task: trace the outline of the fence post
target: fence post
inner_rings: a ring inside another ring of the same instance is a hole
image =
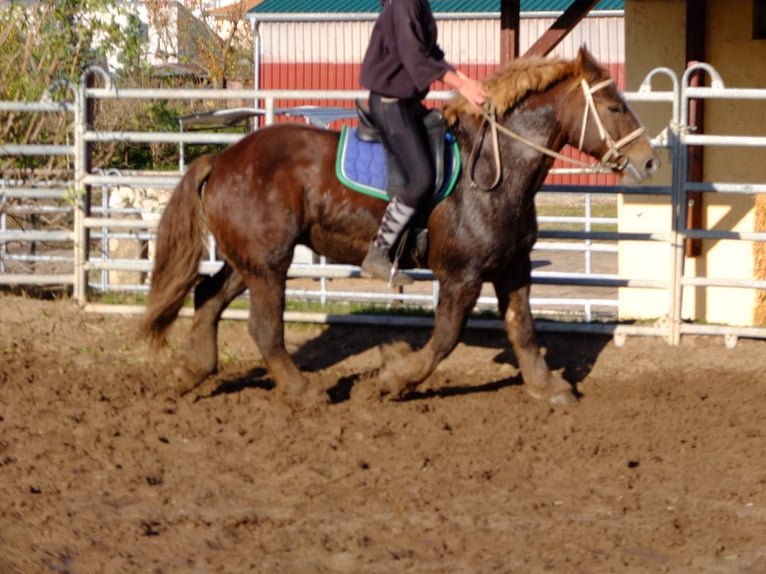
[[[76,94],[75,109],[75,138],[74,155],[75,171],[74,194],[74,271],[73,286],[75,300],[83,306],[87,301],[87,273],[86,269],[87,255],[86,247],[88,238],[84,223],[86,213],[84,203],[85,192],[84,179],[88,171],[88,146],[85,140],[85,133],[87,129],[86,93],[87,79],[90,75],[86,70],[81,77],[81,81]]]
[[[88,97],[88,89],[95,87],[95,78],[96,72],[103,77],[107,89],[113,89],[111,77],[106,71],[97,66],[91,66],[82,72],[75,112],[75,219],[74,223],[75,237],[74,253],[75,257],[74,266],[74,297],[81,306],[87,304],[88,290],[88,266],[90,239],[90,232],[85,223],[85,219],[91,215],[91,186],[84,183],[86,176],[90,173],[92,165],[92,144],[87,140],[86,135],[94,126],[94,101]]]

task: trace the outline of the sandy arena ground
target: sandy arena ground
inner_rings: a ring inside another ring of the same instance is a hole
[[[428,382],[429,390],[394,403],[370,398],[382,343],[400,338],[421,345],[428,331],[292,325],[288,329],[289,347],[314,384],[327,391],[333,402],[320,410],[293,412],[277,398],[243,322],[226,322],[221,326],[221,372],[185,398],[176,396],[164,374],[169,355],[152,356],[133,336],[135,318],[84,314],[74,304],[0,295],[0,574],[75,573],[541,573],[766,573],[766,341],[742,340],[730,351],[720,338],[686,338],[678,349],[651,338],[629,338],[621,349],[606,337],[545,335],[549,360],[583,395],[573,407],[553,409],[526,396],[503,333],[472,331]],[[182,319],[173,331],[172,344],[178,349],[190,322]]]

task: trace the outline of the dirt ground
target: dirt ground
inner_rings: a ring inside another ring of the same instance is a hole
[[[600,336],[544,335],[549,360],[583,395],[578,405],[555,409],[527,397],[502,332],[471,332],[428,382],[429,390],[394,403],[370,398],[381,344],[394,338],[421,345],[428,331],[292,325],[288,329],[289,347],[314,384],[327,391],[333,402],[318,410],[292,411],[276,397],[242,321],[221,325],[221,372],[185,398],[176,396],[163,374],[169,355],[152,356],[132,337],[136,318],[84,314],[73,303],[0,295],[0,574],[73,573],[495,573],[764,573],[766,564],[766,341],[743,340],[729,351],[721,338],[687,337],[678,349],[652,338],[629,338],[623,348]],[[182,319],[172,333],[172,346],[179,347],[189,322]]]

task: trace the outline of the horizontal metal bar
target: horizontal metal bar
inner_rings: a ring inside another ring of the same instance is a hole
[[[0,242],[9,242],[13,241],[22,242],[37,241],[62,242],[74,240],[74,231],[46,231],[38,230],[20,231],[14,230],[12,231],[0,231]]]
[[[688,181],[683,184],[686,191],[710,192],[740,194],[761,194],[766,193],[766,184],[740,183],[703,182],[692,182]]]
[[[67,189],[45,189],[23,188],[0,187],[0,198],[19,199],[62,199],[66,197],[69,192]]]
[[[136,187],[151,187],[172,189],[177,185],[180,179],[183,174],[176,172],[168,172],[168,175],[142,175],[138,174],[134,175],[94,174],[88,174],[83,177],[83,185],[118,186],[124,185]]]
[[[371,292],[373,291],[346,291],[324,290],[319,289],[313,290],[301,290],[287,289],[286,296],[295,299],[311,300],[344,301],[387,302],[409,303],[414,304],[433,303],[433,295],[425,294],[406,294],[389,291]]]
[[[642,103],[664,103],[673,104],[675,100],[675,94],[671,91],[654,91],[648,92],[639,91],[637,92],[624,92],[624,95],[627,101],[631,103],[635,102]]]
[[[66,262],[70,263],[74,261],[73,255],[65,256],[45,255],[41,255],[25,253],[10,253],[6,252],[2,257],[10,261],[42,263],[57,262]],[[69,251],[69,249],[61,251]]]
[[[5,144],[0,144],[0,156],[74,156],[75,150],[74,146],[56,145],[27,145]]]
[[[6,101],[0,101],[0,111],[15,112],[26,112],[30,113],[37,112],[52,112],[50,113],[60,112],[71,113],[75,111],[75,104],[67,102],[28,102]]]
[[[67,206],[33,205],[25,204],[15,205],[11,204],[3,207],[3,212],[10,214],[18,214],[23,215],[49,213],[67,213],[72,212],[72,208]]]
[[[704,230],[688,229],[683,231],[684,236],[695,239],[731,240],[763,241],[766,241],[766,232],[741,232],[717,230]]]
[[[531,297],[529,300],[531,306],[551,305],[566,306],[614,307],[618,307],[619,303],[616,299],[594,299],[581,297],[579,298],[559,298]]]
[[[653,241],[666,242],[670,240],[670,233],[632,233],[591,231],[587,232],[583,231],[570,231],[542,230],[538,232],[540,238],[575,239],[586,239],[604,241]]]
[[[703,87],[694,87],[688,86],[684,88],[684,93],[687,99],[737,99],[766,100],[766,89],[748,88],[725,88]]]
[[[721,135],[701,134],[687,134],[682,136],[682,143],[686,145],[730,146],[739,147],[762,147],[766,146],[766,136]]]
[[[173,132],[97,132],[89,131],[82,135],[86,142],[133,142],[156,143],[214,144],[225,145],[235,143],[242,139],[247,133],[232,134],[228,133]]]
[[[760,280],[740,278],[720,278],[698,277],[681,277],[681,284],[685,286],[712,287],[740,288],[757,289],[766,289],[766,280]]]
[[[533,283],[543,285],[560,285],[562,284],[576,286],[607,287],[628,287],[635,288],[668,289],[670,286],[670,279],[665,281],[642,279],[621,278],[615,275],[601,274],[572,273],[543,271],[532,271],[532,277]]]
[[[12,274],[0,273],[0,284],[7,285],[52,285],[56,284],[71,285],[74,281],[72,273],[68,275],[38,274]]]
[[[158,221],[154,218],[150,219],[122,218],[103,218],[85,217],[83,221],[84,226],[88,228],[100,228],[102,227],[124,229],[156,229],[158,225]]]
[[[581,195],[588,194],[601,194],[614,195],[618,194],[635,195],[672,195],[672,188],[669,186],[641,186],[617,185],[613,186],[583,185],[544,185],[538,193],[569,193]]]
[[[618,253],[618,247],[615,243],[611,244],[595,243],[587,245],[580,243],[566,243],[568,244],[556,243],[539,242],[534,245],[533,251],[565,251],[582,252],[605,253]]]
[[[276,90],[230,89],[204,89],[182,88],[178,89],[122,88],[118,90],[106,88],[89,88],[84,90],[86,98],[105,99],[118,99],[177,100],[181,99],[190,100],[256,100],[315,100],[319,101],[334,100],[348,100],[350,104],[355,98],[365,98],[369,97],[369,92],[361,90]],[[439,92],[429,94],[429,99],[439,99]],[[455,94],[447,91],[450,97]]]
[[[681,334],[705,335],[720,336],[734,336],[746,338],[766,339],[766,328],[762,327],[740,326],[703,324],[689,323],[681,323],[680,328]]]

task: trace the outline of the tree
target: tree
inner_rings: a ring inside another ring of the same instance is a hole
[[[67,87],[79,84],[82,73],[89,65],[105,64],[109,54],[117,46],[135,46],[135,29],[120,27],[121,8],[109,0],[38,0],[30,3],[13,0],[0,7],[0,74],[2,78],[2,99],[14,101],[38,101],[47,94],[54,99],[73,100],[73,95]],[[0,115],[0,141],[18,144],[60,144],[66,142],[72,125],[71,118],[64,114],[7,113]],[[9,167],[61,169],[64,159],[51,157],[47,158],[6,158],[0,166],[6,171]],[[53,86],[61,87],[49,93]]]

